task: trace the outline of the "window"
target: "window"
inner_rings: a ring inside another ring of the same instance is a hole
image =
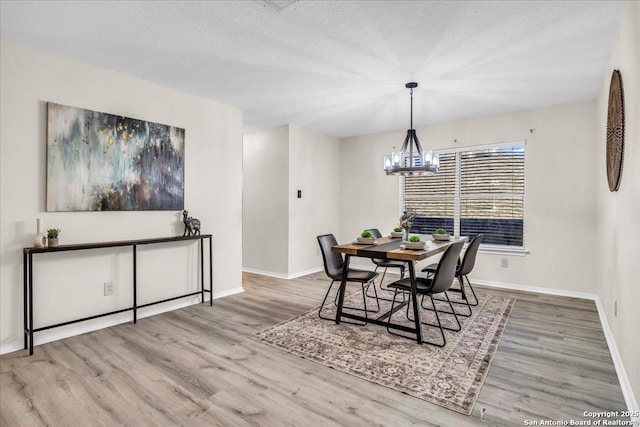
[[[437,174],[430,176],[406,177],[401,180],[401,210],[410,209],[415,211],[416,215],[411,232],[423,234],[432,234],[436,228],[445,228],[447,232],[459,235],[473,236],[480,233],[484,234],[483,245],[484,249],[522,249],[524,245],[524,212],[525,180],[524,168],[525,162],[525,142],[518,142],[489,146],[464,148],[440,151],[440,170]]]

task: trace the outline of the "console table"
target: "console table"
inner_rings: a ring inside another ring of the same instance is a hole
[[[178,299],[199,294],[201,295],[201,303],[204,303],[204,292],[210,292],[210,306],[213,302],[212,291],[212,235],[208,234],[194,236],[187,236],[156,238],[133,240],[89,243],[40,248],[36,247],[23,248],[24,281],[23,285],[24,297],[24,349],[29,348],[29,355],[33,355],[33,333],[41,331],[93,319],[128,311],[133,311],[133,323],[137,323],[137,309]],[[49,253],[117,247],[131,246],[133,259],[133,305],[123,309],[46,326],[34,328],[33,323],[33,254],[40,254],[45,255]],[[200,265],[201,287],[199,291],[141,305],[137,305],[137,247],[142,245],[179,242],[199,239],[200,253]],[[209,289],[205,289],[204,282],[204,239],[209,239]]]

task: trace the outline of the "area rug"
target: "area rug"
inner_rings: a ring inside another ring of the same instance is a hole
[[[462,328],[459,332],[444,331],[448,343],[442,348],[424,344],[419,346],[415,341],[389,334],[384,326],[370,324],[359,326],[342,322],[339,326],[336,322],[319,319],[317,308],[280,324],[271,327],[250,337],[262,343],[332,368],[467,415],[471,413],[500,341],[515,300],[478,292],[479,305],[473,308],[472,317],[459,317]],[[361,292],[354,292],[345,299],[345,307],[361,308],[364,304]],[[423,324],[422,331],[424,340],[441,340],[439,329]],[[402,309],[394,313],[391,322],[413,326],[407,319],[406,310]],[[335,318],[335,306],[331,295],[323,311],[323,316]],[[421,321],[433,323],[435,319],[433,311],[420,309]],[[453,326],[455,321],[452,315],[440,314],[443,325]],[[380,313],[388,312],[391,302],[380,300]],[[375,299],[367,297],[366,301],[367,307],[377,309]],[[436,303],[439,310],[449,309],[447,303]],[[456,312],[464,312],[467,306],[455,305]],[[394,294],[377,290],[386,297]],[[430,306],[426,298],[424,306]]]

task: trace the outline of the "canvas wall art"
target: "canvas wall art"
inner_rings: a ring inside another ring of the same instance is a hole
[[[185,130],[181,128],[130,118],[47,102],[47,211],[122,211],[145,210],[182,210],[184,206],[184,154]]]

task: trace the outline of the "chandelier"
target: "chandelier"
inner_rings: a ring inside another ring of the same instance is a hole
[[[392,175],[415,176],[433,174],[439,171],[439,155],[430,151],[424,151],[422,148],[413,126],[413,89],[417,87],[419,83],[413,82],[409,82],[404,86],[410,90],[411,102],[411,120],[407,135],[401,148],[398,152],[394,146],[392,153],[384,158],[384,169],[387,175]]]

